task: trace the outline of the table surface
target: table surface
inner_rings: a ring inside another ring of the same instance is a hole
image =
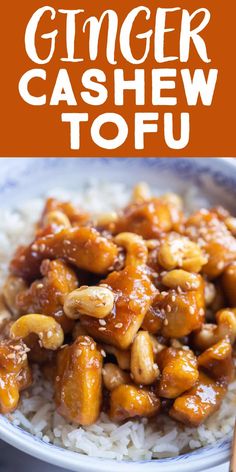
[[[59,468],[40,461],[31,457],[1,441],[0,442],[0,472],[49,472],[69,472],[64,469]],[[213,468],[214,469],[208,469],[204,472],[229,472],[229,465],[225,463],[225,465]]]

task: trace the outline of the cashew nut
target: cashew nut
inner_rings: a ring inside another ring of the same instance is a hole
[[[86,315],[97,318],[104,318],[109,315],[113,308],[114,304],[114,296],[113,292],[109,289],[105,287],[101,286],[91,286],[89,287],[85,286],[75,290],[68,294],[65,299],[64,306],[64,311],[67,316],[72,319],[78,319],[82,315]]]
[[[152,347],[154,356],[155,356],[160,352],[166,347],[165,345],[160,343],[156,337],[152,334],[149,333],[149,337],[152,344]]]
[[[204,283],[204,293],[206,306],[210,306],[213,302],[216,296],[216,289],[214,284],[210,282],[206,281]]]
[[[2,291],[3,296],[6,304],[9,309],[14,316],[16,318],[19,314],[19,309],[16,302],[17,296],[20,292],[27,289],[27,285],[23,278],[11,275],[9,275],[4,284]]]
[[[153,383],[157,379],[159,375],[159,370],[157,364],[155,364],[154,360],[153,345],[148,332],[146,331],[139,331],[136,336],[133,343],[131,350],[131,370],[133,378],[136,384],[149,385]]]
[[[179,267],[187,271],[192,272],[200,272],[203,265],[207,263],[207,258],[203,253],[201,249],[196,243],[191,241],[186,237],[179,235],[174,234],[170,234],[161,244],[160,249],[158,256],[159,263],[167,270],[171,270]]]
[[[150,198],[151,200],[151,192],[149,187],[147,183],[145,182],[141,182],[134,186],[132,196],[132,202],[137,203],[141,203],[149,200]]]
[[[38,335],[42,345],[45,349],[56,350],[63,344],[64,338],[64,334],[62,329],[60,325],[52,317],[39,314],[29,314],[21,317],[13,323],[10,330],[10,334],[11,338],[16,339],[22,339],[26,338],[29,334],[34,333]]]
[[[203,325],[200,331],[194,335],[194,342],[195,346],[201,350],[205,350],[216,344],[220,341],[225,338],[229,338],[232,345],[235,341],[236,337],[236,309],[223,309],[217,312],[216,317],[217,325],[208,323]]]
[[[128,373],[123,371],[120,367],[115,364],[111,363],[106,363],[108,364],[105,364],[102,371],[104,384],[107,389],[107,390],[111,391],[115,388],[122,384],[126,384],[131,383],[131,379],[129,374]]]
[[[11,319],[11,314],[7,309],[4,303],[3,297],[1,295],[0,298],[0,329],[4,328],[7,322],[9,322]]]
[[[165,286],[170,288],[175,289],[178,287],[185,291],[196,290],[200,287],[201,281],[200,282],[201,277],[199,275],[188,272],[181,269],[176,269],[166,273],[162,278],[162,282]]]
[[[44,218],[44,226],[51,225],[67,229],[71,227],[71,224],[69,219],[66,215],[66,214],[59,210],[55,210],[47,213]]]
[[[235,236],[236,236],[236,218],[234,217],[227,217],[224,222],[225,222],[226,225],[229,231]]]
[[[174,207],[179,211],[182,211],[183,209],[183,202],[182,198],[178,195],[172,192],[169,192],[161,196],[161,200]]]
[[[148,250],[151,251],[158,248],[160,245],[160,241],[156,239],[147,239],[149,240],[145,240],[145,243]]]
[[[123,370],[130,370],[131,354],[129,350],[120,350],[114,346],[110,345],[104,345],[102,346],[106,353],[114,355],[120,368]]]
[[[95,220],[95,224],[98,226],[106,226],[113,223],[117,223],[116,222],[118,218],[118,214],[116,212],[112,211],[111,212],[103,213],[97,216],[97,217]]]
[[[145,242],[143,238],[136,234],[129,232],[125,232],[118,234],[115,238],[115,243],[125,248],[126,252],[127,252],[126,257],[126,265],[131,265],[136,266],[141,265],[145,265],[147,261],[148,255],[148,250]]]

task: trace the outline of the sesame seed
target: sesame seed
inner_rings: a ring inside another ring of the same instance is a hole
[[[115,328],[119,328],[117,329],[122,328],[123,324],[124,323],[117,323],[115,326]]]
[[[104,357],[106,357],[106,354],[104,350],[102,348],[101,353],[101,355]]]
[[[38,289],[40,289],[44,287],[43,283],[38,283],[37,286]]]
[[[99,323],[101,326],[105,326],[106,325],[106,321],[103,319],[99,319]]]
[[[101,331],[105,331],[107,329],[104,327],[99,327],[98,330]]]
[[[165,327],[166,326],[168,325],[168,320],[166,318],[163,323]]]
[[[192,316],[195,312],[194,308],[192,305],[189,309],[189,312]]]

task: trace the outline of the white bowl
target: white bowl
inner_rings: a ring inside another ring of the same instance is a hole
[[[186,190],[195,185],[201,188],[201,196],[205,196],[215,203],[222,204],[231,209],[235,207],[236,185],[236,167],[233,159],[198,158],[192,159],[155,158],[139,159],[133,158],[73,159],[69,158],[29,159],[1,159],[0,180],[0,195],[2,207],[13,207],[26,200],[44,193],[53,187],[63,187],[75,190],[90,178],[108,181],[124,182],[131,185],[138,181],[144,180],[163,191],[169,190],[180,191]],[[66,450],[46,443],[10,423],[6,417],[0,415],[0,438],[24,452],[47,462],[73,471],[90,472],[120,472],[121,468],[125,472],[172,472],[193,472],[202,471],[228,462],[230,443],[230,438],[226,438],[212,445],[178,457],[170,459],[134,462],[109,460],[93,458]]]

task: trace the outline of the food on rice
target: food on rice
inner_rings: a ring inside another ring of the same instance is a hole
[[[35,211],[34,235],[30,234],[32,227],[30,207],[22,213],[6,213],[1,224],[3,228],[2,235],[7,250],[1,254],[1,275],[3,284],[0,329],[0,411],[5,414],[10,414],[11,420],[46,441],[93,456],[132,460],[173,456],[210,443],[230,432],[232,428],[235,397],[233,346],[236,335],[236,316],[234,287],[236,247],[234,218],[223,208],[201,209],[189,215],[185,213],[182,198],[174,193],[153,198],[147,186],[138,184],[134,189],[131,202],[121,201],[119,184],[106,188],[103,194],[106,202],[106,190],[112,205],[97,204],[103,193],[90,188],[87,192],[87,207],[82,210],[72,202],[50,197],[43,206],[38,202],[39,211]],[[14,222],[18,223],[18,235],[14,230]],[[12,247],[17,249],[11,258]],[[10,258],[9,275],[6,269]],[[82,200],[86,204],[86,191]]]

